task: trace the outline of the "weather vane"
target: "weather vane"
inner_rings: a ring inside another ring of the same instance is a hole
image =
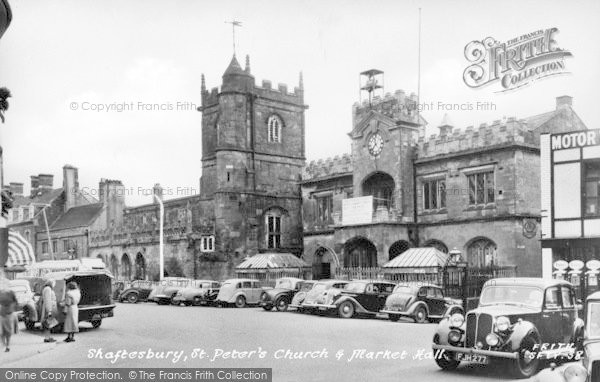
[[[224,22],[232,25],[233,49],[234,56],[236,53],[235,32],[235,27],[241,27],[242,25],[243,24],[239,21],[234,20],[230,21],[226,21]]]

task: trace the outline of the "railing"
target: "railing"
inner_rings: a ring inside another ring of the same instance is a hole
[[[380,267],[344,267],[336,269],[336,278],[349,280],[358,279],[379,279],[383,278]]]
[[[311,273],[311,269],[309,268],[299,270],[283,270],[263,272],[258,272],[250,270],[246,271],[236,271],[236,277],[249,279],[258,280],[263,287],[274,287],[277,279],[285,277],[291,277],[303,279],[310,279]]]

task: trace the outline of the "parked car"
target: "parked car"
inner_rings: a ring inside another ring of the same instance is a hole
[[[345,287],[350,281],[344,280],[328,279],[324,279],[318,281],[311,290],[307,292],[303,302],[302,303],[300,309],[304,312],[313,312],[318,310],[317,300],[325,297],[328,293],[330,291],[341,289]]]
[[[215,302],[220,306],[233,305],[238,308],[242,308],[248,305],[258,305],[262,294],[264,290],[260,285],[259,281],[250,279],[229,279],[222,284],[216,299]]]
[[[15,280],[9,280],[9,289],[15,293],[17,300],[17,311],[19,320],[23,320],[23,310],[26,306],[29,309],[35,309],[34,295],[29,282],[26,280],[20,279]]]
[[[585,317],[585,325],[583,345],[584,351],[584,356],[583,365],[587,371],[588,375],[588,382],[595,382],[600,380],[600,292],[595,292],[586,298]]]
[[[350,318],[358,314],[375,316],[384,306],[387,298],[393,291],[395,284],[390,282],[375,280],[356,280],[347,284],[343,289],[330,293],[326,294],[315,304],[319,310],[336,313],[340,318]]]
[[[559,344],[581,344],[584,323],[578,316],[578,309],[573,286],[566,281],[535,278],[503,278],[489,280],[484,284],[477,308],[468,312],[466,317],[459,313],[444,318],[437,327],[432,344],[437,365],[444,370],[453,370],[462,362],[485,364],[493,362],[507,362],[512,364],[505,369],[511,369],[517,378],[528,378],[536,373],[542,359],[560,357],[571,354],[572,350]]]
[[[193,280],[188,287],[179,290],[173,299],[173,303],[177,305],[182,304],[182,303],[187,306],[194,305],[196,306],[213,304],[219,292],[220,284],[218,281],[210,280]]]
[[[153,289],[154,284],[152,281],[142,280],[135,280],[127,287],[122,289],[119,293],[116,299],[120,302],[124,302],[135,303],[142,301],[147,301],[150,294]]]
[[[387,297],[384,308],[379,312],[386,313],[391,321],[398,321],[400,317],[412,317],[416,323],[423,323],[428,320],[439,320],[447,314],[460,313],[465,314],[462,305],[462,301],[444,297],[443,290],[437,285],[425,283],[404,283],[396,285],[391,295]]]
[[[163,305],[172,303],[174,298],[179,290],[186,288],[190,284],[191,280],[186,278],[171,277],[167,277],[162,279],[158,285],[153,288],[149,295],[147,300],[150,301],[155,302],[160,305]]]
[[[109,272],[102,270],[92,270],[88,271],[81,271],[59,272],[47,273],[44,278],[34,277],[25,278],[30,284],[34,292],[35,308],[31,309],[28,305],[23,308],[23,318],[27,329],[32,330],[41,317],[42,300],[40,297],[47,278],[55,281],[54,291],[58,302],[65,300],[66,284],[71,281],[75,281],[78,285],[81,291],[81,299],[78,306],[79,314],[79,321],[86,321],[91,323],[94,328],[100,327],[104,318],[113,317],[115,305],[113,302],[111,294],[111,282],[112,276]],[[60,309],[56,318],[60,324],[54,329],[60,331],[66,315]]]
[[[260,304],[264,310],[271,311],[274,307],[279,311],[286,311],[291,303],[294,296],[300,289],[304,280],[298,278],[288,277],[276,279],[276,284],[273,289],[265,290],[262,294]]]
[[[288,307],[289,310],[291,308],[301,312],[304,308],[303,309],[302,304],[306,297],[308,292],[313,289],[313,287],[317,284],[317,280],[305,280],[300,283],[299,291],[294,295]]]

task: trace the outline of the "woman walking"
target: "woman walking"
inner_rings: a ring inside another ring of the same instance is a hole
[[[15,311],[17,304],[17,299],[15,294],[12,290],[8,289],[8,285],[0,286],[0,337],[3,345],[5,345],[5,352],[10,352],[10,341],[12,334],[16,334],[18,331],[18,323]]]
[[[80,291],[76,282],[72,281],[67,284],[67,290],[65,298],[64,305],[66,309],[65,313],[64,332],[67,333],[67,338],[63,341],[67,342],[71,342],[75,341],[74,337],[74,333],[79,332],[78,323],[78,304],[81,299],[81,295]]]
[[[56,319],[57,307],[56,297],[55,293],[53,289],[55,285],[55,280],[47,280],[45,285],[42,291],[42,301],[41,318],[40,320],[44,329],[45,338],[43,342],[55,342],[55,339],[51,335],[50,330],[58,324],[58,322]]]

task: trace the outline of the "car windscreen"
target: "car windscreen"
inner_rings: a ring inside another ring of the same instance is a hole
[[[543,300],[543,293],[541,289],[536,287],[508,285],[502,286],[495,285],[486,287],[483,290],[480,297],[480,305],[494,305],[501,304],[523,306],[523,305],[537,308],[541,308]]]
[[[587,317],[587,337],[591,339],[592,338],[596,339],[600,338],[600,302],[589,302],[587,308],[588,312]]]
[[[344,288],[345,291],[352,292],[362,293],[365,291],[367,284],[363,282],[349,282]]]
[[[314,283],[302,283],[300,290],[305,292],[308,291],[312,289],[314,285]]]

